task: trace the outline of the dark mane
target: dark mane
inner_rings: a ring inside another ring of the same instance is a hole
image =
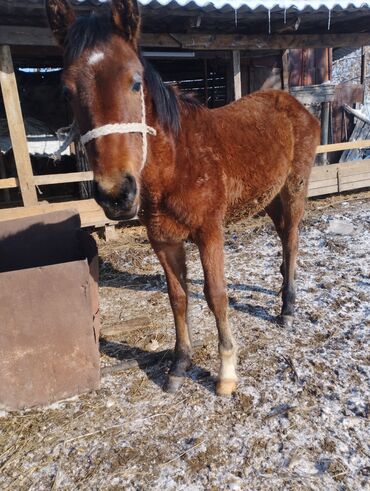
[[[179,103],[179,99],[186,104],[193,106],[198,106],[201,104],[193,97],[178,95],[172,87],[166,85],[159,74],[147,60],[139,54],[139,56],[144,68],[144,77],[147,89],[151,96],[159,123],[166,129],[177,135],[180,129],[181,123]],[[98,45],[107,42],[112,34],[118,32],[113,23],[110,13],[99,15],[92,14],[89,16],[78,18],[69,30],[66,38],[65,49],[65,58],[67,63],[71,63],[80,56],[85,49],[91,49]]]
[[[144,77],[147,89],[152,98],[157,117],[161,125],[166,129],[171,131],[176,135],[178,134],[181,124],[178,98],[174,90],[170,86],[166,86],[158,72],[153,67],[145,58],[141,57],[141,61],[144,67]]]
[[[90,49],[97,45],[108,41],[111,34],[118,32],[113,23],[110,14],[95,15],[94,13],[88,16],[79,17],[70,28],[67,34],[65,44],[65,50],[64,55],[67,62],[70,63],[79,57],[85,49]]]

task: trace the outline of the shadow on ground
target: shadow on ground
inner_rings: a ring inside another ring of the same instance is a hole
[[[127,362],[127,368],[122,368],[122,372],[136,366],[145,373],[148,379],[152,381],[163,390],[164,389],[168,371],[174,358],[174,354],[172,350],[163,350],[159,352],[150,352],[137,347],[133,347],[124,342],[108,341],[104,338],[100,340],[100,352],[111,358],[114,358],[120,362]],[[214,394],[215,378],[211,376],[210,372],[203,367],[193,363],[187,373],[187,378],[189,378]],[[131,361],[136,361],[131,368],[130,364]],[[195,359],[197,355],[195,352]]]
[[[130,289],[135,291],[162,292],[167,292],[167,287],[164,274],[135,274],[125,271],[119,271],[110,263],[105,263],[103,272],[101,273],[100,286],[106,287]],[[246,313],[251,316],[270,322],[276,323],[276,317],[271,315],[266,308],[259,305],[254,305],[250,303],[238,303],[233,296],[229,296],[229,308]],[[258,285],[250,285],[235,283],[230,283],[226,285],[228,291],[242,291],[277,297],[279,293]],[[190,297],[205,302],[204,293],[190,292]],[[197,279],[189,279],[188,283],[192,285],[203,285],[203,280]]]

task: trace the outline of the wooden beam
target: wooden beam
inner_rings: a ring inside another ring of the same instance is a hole
[[[93,180],[93,171],[83,171],[81,172],[64,173],[58,174],[54,174],[38,176],[34,176],[34,181],[36,185],[46,185],[68,183],[89,181]]]
[[[2,154],[0,151],[0,182],[1,184],[2,180],[6,179],[6,172],[4,159]],[[2,191],[5,203],[10,201],[10,193],[8,188],[4,188],[4,190]]]
[[[7,44],[13,46],[58,46],[49,28],[32,27],[26,26],[0,26],[0,44]]]
[[[106,224],[104,228],[104,238],[106,242],[117,240],[118,240],[119,237],[116,230],[115,225],[110,224]]]
[[[347,104],[343,104],[343,106],[344,110],[355,116],[357,118],[361,120],[361,121],[370,125],[370,118],[369,118],[360,111],[361,110],[354,109]]]
[[[359,141],[355,141],[333,144],[323,145],[319,145],[317,148],[316,153],[318,154],[322,153],[338,151],[350,149],[365,148],[366,148],[370,147],[370,140],[357,140]]]
[[[106,224],[117,224],[118,222],[109,220],[94,199],[88,199],[57,203],[50,203],[45,201],[33,206],[25,207],[16,207],[5,209],[0,209],[0,223],[5,220],[28,217],[50,212],[64,210],[77,210],[81,217],[81,222],[83,227],[90,226],[103,226]]]
[[[321,142],[322,146],[324,146],[328,145],[329,129],[330,102],[324,102],[322,103],[321,104],[321,113],[320,117],[321,123]],[[321,152],[321,155],[320,160],[322,165],[326,163],[327,163],[327,153],[325,152]]]
[[[350,162],[326,165],[313,168],[311,173],[308,190],[308,197],[321,196],[327,194],[332,194],[345,191],[370,187],[370,160],[351,161]]]
[[[367,99],[367,95],[368,89],[367,78],[369,74],[369,70],[368,66],[370,62],[369,56],[370,52],[370,46],[363,46],[362,49],[361,64],[361,68],[360,83],[364,86],[363,97],[363,101],[364,103]]]
[[[17,86],[11,54],[9,46],[6,45],[0,46],[0,82],[6,114],[14,155],[23,202],[26,207],[37,203],[37,196],[35,187],[33,181],[33,175],[24,125],[20,104]]]
[[[77,172],[54,174],[42,175],[33,177],[33,182],[37,185],[48,185],[69,183],[89,181],[93,180],[93,171],[83,171],[81,172]],[[19,186],[19,182],[18,179],[13,177],[14,178],[8,178],[0,179],[0,189],[4,189],[15,188]]]
[[[313,47],[330,47],[361,46],[365,44],[370,44],[370,33],[336,34],[298,34],[280,35],[276,34],[272,35],[245,35],[223,34],[176,34],[169,35],[172,39],[178,41],[178,47],[195,50],[217,50],[272,49],[304,48]],[[149,41],[152,47],[155,40],[152,34],[142,33],[142,45]]]
[[[13,177],[14,178],[1,178],[0,181],[0,189],[5,189],[16,188],[19,186],[19,182],[18,179]]]
[[[288,90],[292,95],[303,104],[313,104],[318,103],[331,102],[334,100],[335,90],[335,84],[324,84],[292,87]]]
[[[282,55],[282,89],[286,91],[289,91],[289,49],[284,49]]]
[[[267,49],[280,49],[318,47],[358,47],[370,45],[370,32],[362,33],[342,33],[308,34],[239,35],[231,34],[173,33],[151,33],[143,32],[141,36],[141,47],[172,48],[198,50],[241,50],[250,49],[254,50]],[[5,44],[23,46],[57,46],[49,29],[24,26],[0,26],[0,44]]]
[[[242,95],[241,90],[241,79],[240,58],[240,52],[239,50],[235,50],[232,52],[233,56],[233,64],[234,96],[234,100],[240,99]]]

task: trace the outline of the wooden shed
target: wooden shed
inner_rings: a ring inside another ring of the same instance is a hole
[[[362,47],[361,81],[364,86],[369,62],[366,46],[370,44],[370,3],[356,0],[304,1],[268,0],[262,4],[256,0],[215,0],[211,2],[207,0],[141,0],[142,26],[141,49],[160,72],[165,81],[177,84],[181,90],[194,92],[208,107],[217,107],[258,89],[272,87],[292,91],[299,98],[314,98],[321,106],[323,128],[321,153],[333,150],[342,150],[351,146],[368,146],[370,142],[337,143],[333,146],[327,145],[329,138],[326,120],[334,90],[328,90],[331,73],[333,49],[349,47]],[[80,212],[83,225],[103,225],[109,223],[102,211],[81,184],[90,182],[93,174],[87,169],[78,167],[67,170],[56,166],[54,172],[34,174],[24,122],[28,117],[43,121],[53,134],[59,126],[70,125],[72,116],[65,101],[60,97],[59,84],[62,64],[61,51],[55,43],[47,24],[44,0],[0,0],[0,79],[3,99],[0,103],[0,118],[7,119],[16,169],[15,175],[9,175],[2,159],[0,165],[0,220],[31,215],[46,211],[75,208]],[[311,196],[346,189],[341,182],[342,167],[332,167],[328,170],[322,167],[315,170],[310,190]],[[107,3],[101,0],[70,0],[81,15],[108,8]],[[71,186],[80,183],[74,190],[70,187],[63,196],[51,197],[41,191],[46,187],[67,184]],[[340,101],[352,103],[363,98],[362,86],[348,91],[348,98]],[[370,171],[364,163],[351,166],[365,176]],[[9,191],[20,190],[19,200],[9,200]],[[343,164],[348,181],[349,164]]]

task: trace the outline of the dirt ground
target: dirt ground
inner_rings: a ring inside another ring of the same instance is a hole
[[[227,227],[226,234],[226,275],[230,305],[230,318],[239,348],[239,387],[232,398],[218,398],[214,392],[214,378],[218,369],[217,336],[213,318],[204,301],[200,263],[194,245],[187,244],[189,270],[190,316],[194,339],[198,345],[188,378],[178,395],[170,395],[161,391],[168,365],[166,353],[174,346],[174,329],[162,270],[148,244],[144,229],[137,226],[119,230],[117,241],[106,243],[99,239],[101,263],[101,314],[104,329],[134,319],[142,319],[143,327],[117,337],[108,337],[101,342],[102,367],[108,367],[127,359],[138,359],[140,367],[113,372],[104,368],[101,390],[52,405],[47,408],[16,413],[0,413],[0,490],[7,490],[254,490],[351,490],[370,489],[369,407],[370,245],[370,192],[311,201],[302,227],[298,272],[297,318],[293,328],[283,328],[274,322],[280,308],[280,244],[267,218],[249,219]],[[148,366],[144,358],[153,351],[162,353],[156,363]]]

